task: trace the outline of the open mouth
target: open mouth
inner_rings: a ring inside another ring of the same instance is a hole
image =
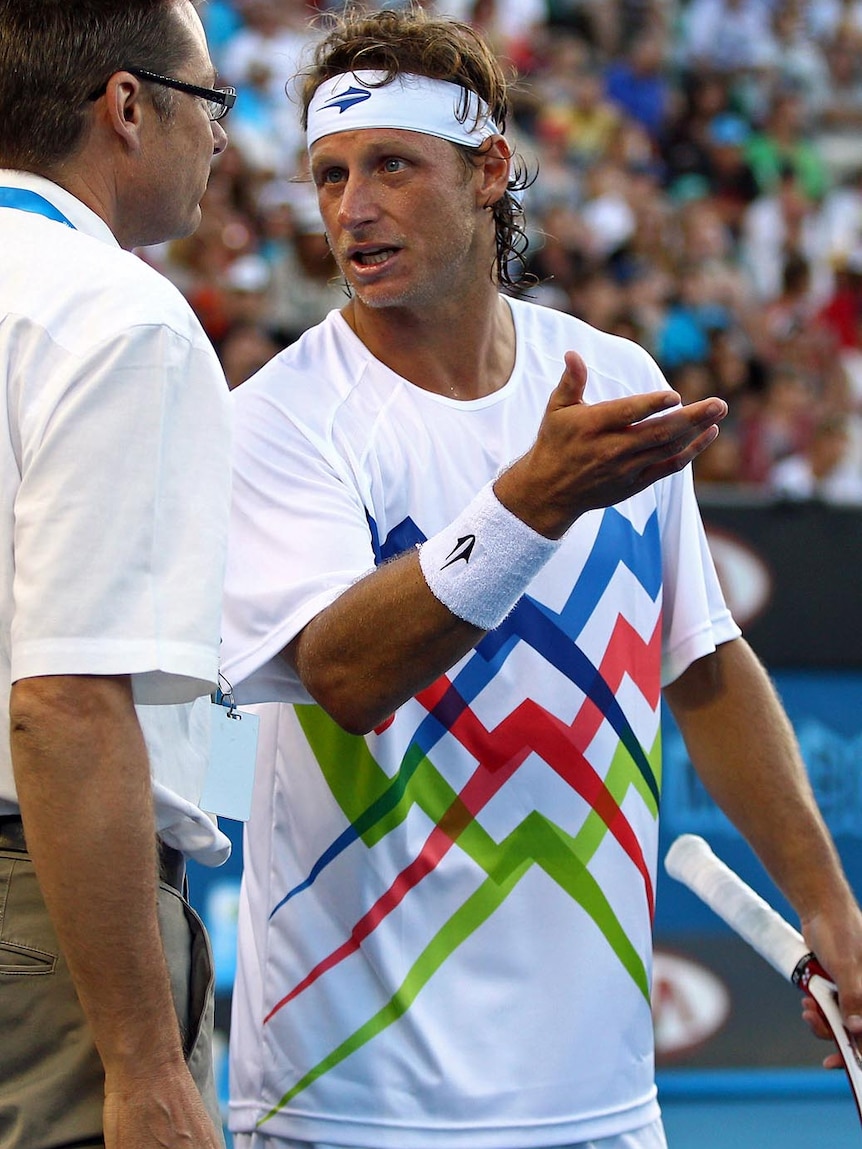
[[[373,267],[384,263],[396,253],[397,249],[390,247],[383,247],[379,248],[351,252],[351,259],[356,265],[367,267]]]

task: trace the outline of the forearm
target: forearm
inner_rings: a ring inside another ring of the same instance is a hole
[[[832,841],[816,803],[797,744],[795,735],[765,671],[743,639],[721,645],[715,654],[694,664],[678,681],[666,689],[665,695],[685,740],[692,761],[707,790],[755,850],[768,872],[805,922],[827,906],[854,904]]]
[[[451,613],[432,593],[419,566],[418,552],[414,550],[384,565],[349,588],[332,605],[313,619],[285,651],[307,691],[341,726],[354,733],[366,733],[389,717],[396,709],[443,674],[476,644],[485,632]]]
[[[148,758],[126,679],[73,677],[27,679],[13,685],[10,708],[13,763],[27,842],[44,897],[108,1077],[141,1076],[182,1060],[182,1049],[158,927],[156,846]]]

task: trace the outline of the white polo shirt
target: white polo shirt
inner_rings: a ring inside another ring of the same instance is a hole
[[[216,355],[185,299],[169,281],[119,245],[103,220],[70,194],[38,176],[0,170],[0,188],[18,189],[32,210],[0,205],[0,399],[3,409],[0,443],[0,814],[18,811],[7,730],[10,683],[22,678],[45,675],[131,675],[135,699],[150,753],[158,829],[166,842],[214,864],[229,853],[229,841],[198,807],[209,751],[208,696],[217,680],[220,606],[229,497],[227,388]],[[69,224],[47,217],[52,205]]]

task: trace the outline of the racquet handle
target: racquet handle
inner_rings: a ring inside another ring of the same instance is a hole
[[[665,867],[669,875],[686,885],[696,894],[779,973],[791,982],[797,968],[810,954],[803,937],[748,885],[716,856],[703,838],[692,834],[684,834],[676,839],[666,854]]]
[[[813,998],[838,1047],[852,1091],[858,1114],[862,1121],[862,1052],[855,1038],[845,1029],[837,1000],[836,989],[807,947],[802,936],[737,875],[718,859],[704,840],[697,835],[688,834],[678,837],[668,851],[664,861],[667,872],[692,890],[780,974]]]

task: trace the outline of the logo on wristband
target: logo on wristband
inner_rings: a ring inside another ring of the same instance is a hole
[[[468,563],[476,541],[476,536],[472,534],[458,538],[456,545],[447,557],[447,560],[440,569],[442,570],[460,560],[462,560]]]

